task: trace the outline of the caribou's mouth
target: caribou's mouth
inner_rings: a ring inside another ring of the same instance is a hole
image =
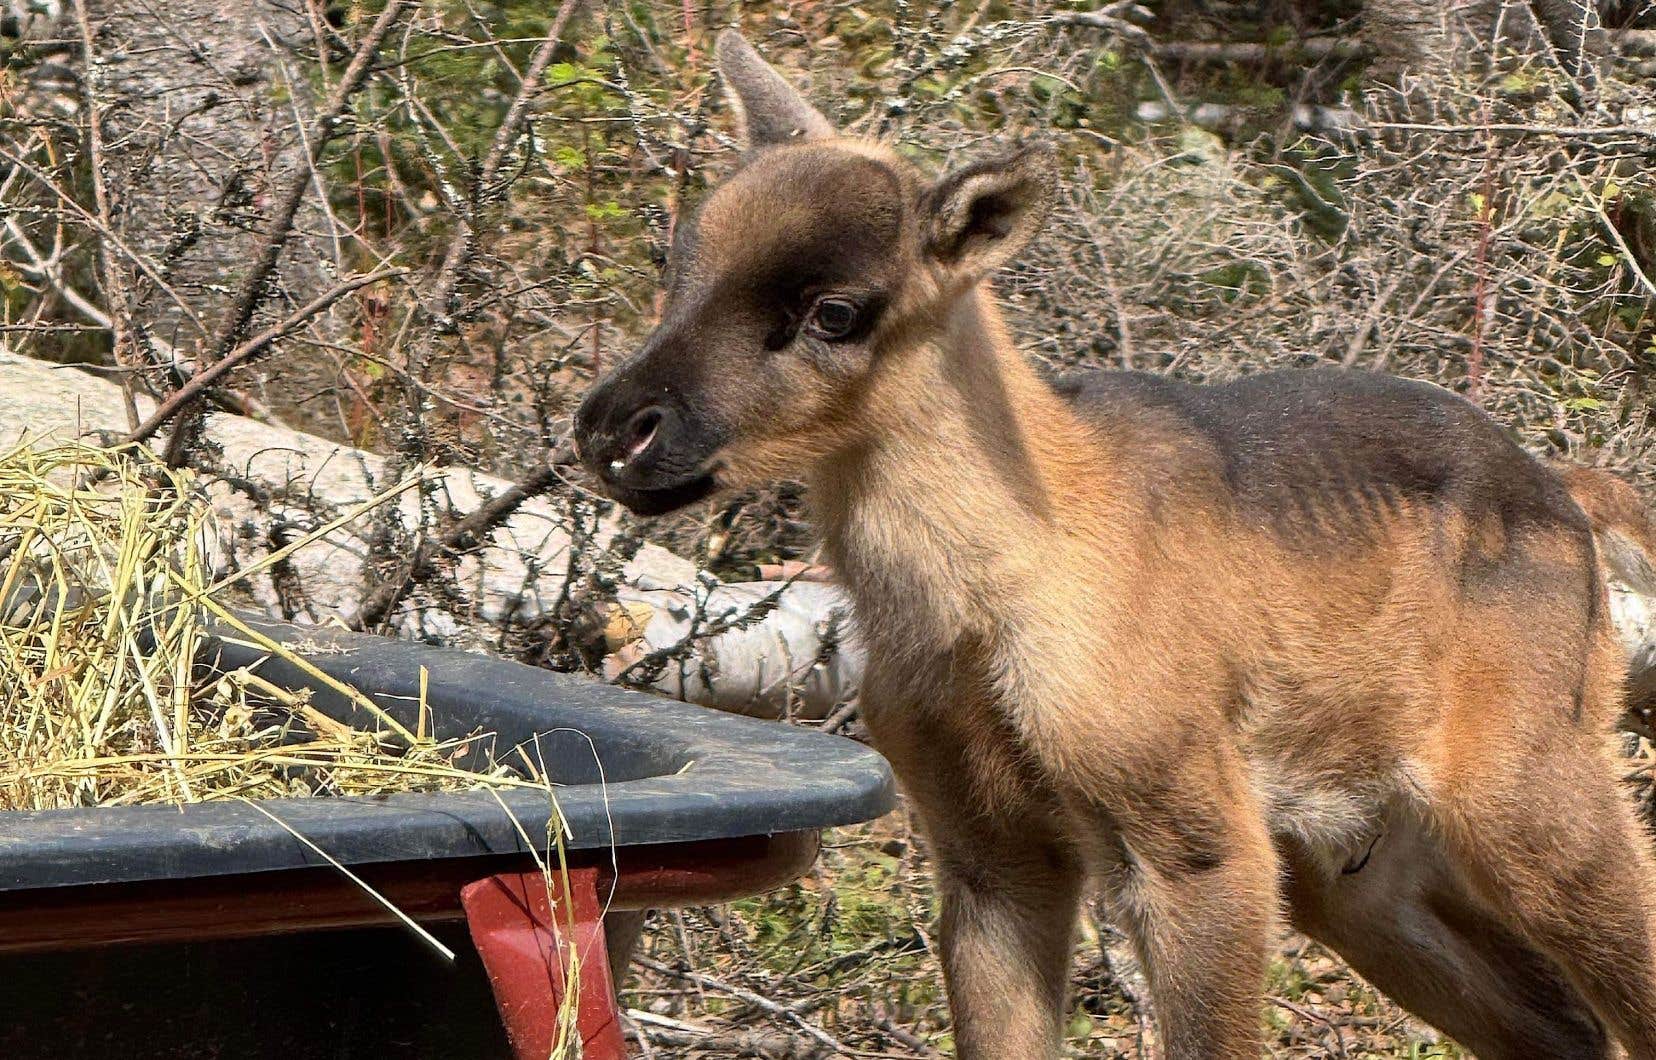
[[[713,494],[718,488],[716,476],[710,471],[667,486],[647,488],[626,487],[605,481],[604,488],[607,493],[634,514],[640,516],[659,516],[684,508]]]

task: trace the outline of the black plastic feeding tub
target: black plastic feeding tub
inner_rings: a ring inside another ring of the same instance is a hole
[[[521,745],[544,764],[571,833],[566,855],[569,908],[561,878],[550,888],[523,833],[542,849],[552,808],[546,794],[524,789],[490,792],[275,800],[260,804],[461,952],[452,966],[423,946],[358,885],[276,821],[241,803],[0,813],[0,1055],[16,1058],[74,1056],[548,1056],[570,946],[579,960],[579,1028],[587,1060],[625,1056],[607,964],[602,919],[606,912],[716,903],[763,892],[796,878],[814,863],[821,829],[874,819],[892,805],[891,777],[882,758],[849,740],[725,714],[478,655],[391,640],[272,624],[265,631],[302,648],[312,665],[366,693],[412,729],[424,666],[431,723],[439,737],[492,732],[497,760]],[[366,723],[344,696],[316,687],[312,703],[341,721]],[[271,658],[260,675],[291,688],[311,684],[299,669]],[[251,663],[263,653],[227,640],[214,648],[226,669]]]

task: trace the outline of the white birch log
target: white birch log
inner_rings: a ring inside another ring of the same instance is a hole
[[[393,485],[382,457],[292,429],[225,413],[210,417],[206,435],[223,450],[223,464],[264,485],[298,485],[330,505],[349,509]],[[540,613],[558,598],[570,537],[564,512],[553,498],[532,498],[492,535],[490,544],[462,562],[458,580],[470,590],[483,622],[497,622],[510,613]],[[50,365],[0,349],[0,443],[13,443],[25,433],[36,439],[66,440],[91,431],[125,432],[127,423],[120,386],[79,370]],[[319,622],[353,614],[364,593],[368,550],[362,527],[352,526],[332,534],[293,555],[294,565]],[[300,527],[318,522],[312,514],[298,510],[258,511],[246,496],[219,484],[210,490],[224,530],[220,563],[256,558],[244,532],[251,527],[260,541],[274,518],[287,518]],[[657,546],[645,544],[623,570],[625,580],[647,579],[651,585],[691,583],[697,575],[695,565]],[[462,514],[508,486],[508,481],[467,469],[448,468],[436,473],[438,488]],[[414,607],[402,613],[407,632],[466,642],[468,633],[461,616],[446,615],[437,607]],[[279,601],[268,578],[250,580],[254,603],[276,615]],[[418,525],[418,500],[411,491],[399,500],[407,525]],[[599,525],[598,544],[606,543],[618,529],[612,520]],[[548,572],[534,579],[529,576],[531,562]],[[149,413],[153,403],[139,398],[140,415]]]
[[[675,698],[756,716],[819,718],[856,697],[866,657],[853,628],[851,604],[840,587],[819,581],[724,583],[668,551],[646,543],[626,566],[604,634],[613,650],[604,663],[605,676],[642,682]],[[382,458],[289,429],[227,414],[213,416],[207,434],[223,448],[226,462],[266,481],[300,481],[334,505],[352,506],[387,486]],[[555,500],[529,500],[461,570],[487,622],[549,606],[560,595],[569,535]],[[72,437],[84,429],[123,429],[125,418],[118,386],[80,371],[54,367],[0,350],[0,443],[22,435]],[[295,554],[294,562],[321,620],[352,612],[363,593],[366,544],[348,529]],[[1606,570],[1613,618],[1630,660],[1634,700],[1656,705],[1656,590]],[[481,650],[486,634],[433,606],[407,611],[403,628],[408,635],[436,635]],[[462,512],[508,485],[503,480],[471,471],[449,469],[442,485]],[[268,526],[273,513],[256,511],[246,498],[222,488],[214,491],[226,528],[249,523]],[[276,614],[276,595],[267,582],[255,585],[255,602]],[[767,613],[751,623],[731,624],[774,595]],[[616,533],[613,522],[600,527],[600,542]],[[412,520],[414,500],[405,497],[405,509]],[[531,562],[543,573],[528,577]]]
[[[608,656],[604,673],[613,680],[631,669],[635,678],[652,653],[670,650],[692,635],[699,619],[716,623],[739,616],[774,596],[775,607],[748,628],[733,628],[701,641],[683,660],[670,661],[647,682],[665,695],[729,711],[764,717],[794,717],[817,720],[856,695],[864,664],[863,649],[853,630],[851,603],[839,587],[817,581],[722,583],[699,592],[684,587],[628,588],[617,595],[629,611],[632,638]]]

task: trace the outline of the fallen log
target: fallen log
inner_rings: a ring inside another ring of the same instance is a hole
[[[819,720],[857,694],[865,657],[854,632],[851,603],[839,587],[815,581],[721,583],[701,592],[689,587],[629,588],[617,592],[617,609],[627,614],[620,626],[624,634],[604,663],[605,677],[635,685],[642,684],[672,697],[753,716]],[[750,624],[734,621],[757,611],[763,616]],[[698,629],[715,631],[698,638]]]
[[[209,436],[222,452],[221,464],[276,499],[263,508],[243,492],[222,481],[211,488],[222,529],[218,564],[227,567],[246,562],[265,550],[272,530],[286,525],[288,537],[300,536],[322,520],[284,497],[311,496],[329,508],[344,509],[363,503],[393,484],[385,458],[280,425],[228,414],[212,416]],[[483,647],[485,626],[551,608],[563,590],[562,579],[548,572],[562,571],[572,542],[567,514],[553,497],[532,497],[521,504],[458,561],[455,578],[470,591],[472,614],[455,614],[436,601],[416,600],[396,612],[390,624],[409,635],[438,638],[463,646]],[[21,436],[69,438],[98,431],[122,436],[128,428],[122,390],[116,383],[78,370],[26,358],[0,347],[0,442],[13,443]],[[366,566],[370,553],[366,526],[347,526],[296,552],[289,562],[305,597],[300,612],[284,616],[285,601],[270,578],[251,579],[251,605],[297,621],[334,622],[356,613],[375,578]],[[432,491],[460,513],[475,512],[513,487],[509,481],[465,468],[448,467],[432,472]],[[644,544],[622,570],[623,579],[682,585],[696,579],[695,565],[655,545]],[[420,499],[411,491],[398,501],[406,526],[420,527]],[[595,547],[605,547],[619,529],[613,520],[600,520],[594,536]],[[154,403],[140,396],[139,416],[153,412]]]
[[[1201,128],[1213,130],[1230,128],[1239,121],[1258,114],[1257,108],[1213,102],[1198,102],[1174,107],[1163,101],[1154,100],[1140,102],[1135,109],[1135,118],[1141,122],[1152,123],[1180,119]],[[1288,115],[1296,128],[1339,138],[1350,138],[1362,132],[1366,123],[1362,115],[1351,108],[1296,103],[1289,108]]]
[[[1656,30],[1648,29],[1627,29],[1618,32],[1614,38],[1616,50],[1623,56],[1638,58],[1656,58]]]
[[[599,603],[605,677],[719,709],[766,717],[825,718],[858,695],[866,655],[855,631],[850,600],[819,568],[780,566],[778,580],[727,584],[658,546],[645,544],[623,568],[613,598]],[[436,636],[480,650],[488,646],[488,624],[531,616],[560,598],[571,540],[563,514],[551,498],[530,498],[462,560],[462,577],[473,589],[475,615],[456,615],[429,601],[403,611],[397,627],[407,635]],[[225,463],[273,481],[297,484],[341,508],[360,502],[387,484],[382,458],[286,428],[227,414],[214,417],[208,434],[224,451]],[[72,436],[97,427],[119,430],[126,420],[119,386],[82,372],[52,366],[0,350],[0,440],[10,441],[22,434]],[[1612,618],[1629,658],[1632,706],[1625,727],[1646,736],[1656,733],[1656,584],[1626,564],[1605,566]],[[292,556],[318,622],[355,612],[368,588],[367,545],[353,528],[344,528]],[[504,480],[462,469],[444,470],[441,485],[460,510],[473,510],[510,487]],[[244,496],[225,487],[216,494],[229,539],[244,524],[267,525],[282,512],[260,511]],[[252,602],[277,615],[281,602],[275,587],[260,579]],[[605,520],[595,537],[600,546],[617,532],[618,526]]]

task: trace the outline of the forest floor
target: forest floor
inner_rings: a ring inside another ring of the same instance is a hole
[[[832,1056],[910,1058],[954,1055],[934,936],[935,912],[929,869],[902,811],[877,823],[831,832],[813,875],[779,891],[719,909],[654,914],[623,1007],[628,1010],[636,1055],[669,1058],[757,1057],[766,1060],[813,1060]],[[1326,950],[1296,935],[1287,935],[1271,970],[1265,1018],[1271,1057],[1399,1058],[1445,1060],[1467,1056],[1384,998]],[[1085,921],[1073,965],[1065,1056],[1139,1059],[1150,1055],[1155,1032],[1148,1010],[1131,985],[1136,979],[1120,937],[1095,917]]]

